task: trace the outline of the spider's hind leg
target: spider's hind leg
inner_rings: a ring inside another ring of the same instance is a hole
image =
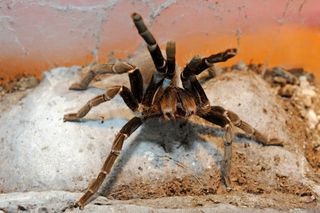
[[[244,121],[240,119],[238,115],[231,111],[226,110],[221,107],[217,106],[214,108],[220,108],[220,110],[233,124],[235,126],[239,128],[244,131],[247,135],[252,136],[259,142],[263,145],[266,146],[283,146],[283,143],[279,140],[275,138],[269,138],[261,133],[250,125]]]
[[[230,173],[231,166],[232,150],[232,144],[234,136],[233,127],[233,125],[231,121],[219,111],[216,110],[215,107],[211,107],[211,109],[207,112],[199,114],[198,115],[208,121],[212,123],[222,127],[225,129],[224,140],[224,154],[223,159],[221,165],[221,180],[224,184],[228,191],[231,190]]]
[[[254,137],[257,140],[264,146],[270,145],[277,146],[283,146],[282,142],[276,139],[269,139],[257,130],[252,127],[247,123],[241,120],[238,115],[231,111],[226,110],[222,107],[218,106],[211,106],[209,111],[205,112],[198,113],[199,116],[210,122],[220,126],[225,129],[224,142],[224,153],[223,160],[221,166],[221,173],[222,177],[221,178],[225,185],[228,190],[231,189],[230,180],[230,173],[232,153],[232,144],[234,136],[233,127],[235,126],[243,130],[247,134]]]
[[[115,86],[113,87],[108,89],[104,94],[97,96],[89,101],[76,113],[71,113],[64,115],[64,121],[77,121],[81,118],[85,116],[91,109],[91,108],[96,106],[102,103],[110,100],[116,96],[118,93],[122,97],[124,101],[127,105],[132,111],[136,111],[138,109],[139,105],[138,101],[136,99],[132,93],[127,87],[123,86]]]
[[[226,187],[228,191],[231,190],[230,173],[231,166],[232,152],[232,144],[234,136],[233,127],[233,125],[231,124],[226,124],[225,128],[224,126],[225,131],[224,138],[224,154],[222,163],[221,167],[222,165],[221,173],[222,171],[222,180]]]
[[[128,63],[124,62],[118,62],[114,64],[97,64],[89,65],[82,69],[89,69],[89,73],[88,71],[85,76],[80,80],[80,82],[73,83],[69,88],[71,90],[85,90],[87,89],[89,84],[97,75],[104,74],[120,74],[128,72],[135,69],[136,68],[132,65]]]

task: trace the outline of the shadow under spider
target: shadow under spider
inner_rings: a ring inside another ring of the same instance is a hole
[[[121,154],[115,164],[109,175],[106,179],[101,188],[95,197],[99,194],[105,196],[109,194],[123,168],[130,160],[133,155],[142,155],[147,151],[152,152],[155,156],[151,163],[157,168],[161,169],[164,165],[166,160],[171,160],[178,165],[180,159],[190,156],[190,164],[194,162],[194,157],[191,157],[190,154],[195,154],[194,150],[196,146],[200,146],[207,151],[208,155],[212,156],[216,166],[220,167],[219,170],[221,170],[221,162],[223,154],[215,145],[216,141],[205,141],[200,136],[204,134],[213,136],[214,137],[223,137],[224,133],[224,130],[218,127],[214,128],[195,123],[191,121],[183,120],[164,120],[157,118],[148,120],[137,130],[137,134],[132,135],[133,138],[126,141]],[[189,169],[190,172],[201,173],[206,168],[202,168],[200,163],[198,163],[194,166],[190,166],[187,164],[185,169]],[[254,142],[248,137],[243,134],[239,135],[235,134],[234,142],[248,143],[248,139]],[[158,147],[149,145],[152,144],[158,144]],[[166,156],[170,158],[163,158]]]
[[[216,144],[217,140],[205,140],[200,136],[209,135],[215,138],[222,138],[219,142],[223,141],[223,137],[225,132],[222,128],[208,125],[202,125],[189,120],[166,120],[159,118],[155,118],[146,121],[140,128],[125,141],[121,154],[115,163],[113,168],[101,187],[101,188],[97,194],[93,196],[93,199],[100,195],[104,196],[109,194],[123,168],[130,160],[133,155],[138,155],[142,156],[146,151],[154,153],[154,158],[151,162],[155,168],[161,169],[168,160],[179,166],[181,159],[190,157],[190,161],[187,161],[187,164],[184,163],[183,169],[186,169],[195,173],[200,173],[204,170],[199,162],[191,168],[190,164],[194,162],[195,158],[189,155],[195,154],[196,146],[200,146],[207,151],[214,161],[215,166],[221,167],[221,162],[223,154],[223,149],[219,150]],[[80,124],[88,126],[103,129],[112,126],[116,126],[120,129],[128,121],[125,119],[110,119],[110,117],[101,124],[101,119],[94,117],[92,118],[84,118],[80,120]],[[253,138],[243,133],[235,133],[233,142],[246,144],[251,143],[260,143],[259,141],[253,140]],[[156,144],[159,146],[150,146],[150,144]],[[115,124],[109,124],[111,120]]]

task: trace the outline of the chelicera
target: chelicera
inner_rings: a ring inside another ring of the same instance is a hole
[[[196,115],[225,129],[224,140],[224,155],[221,166],[221,178],[226,187],[230,189],[230,176],[229,178],[232,150],[232,143],[234,135],[233,131],[234,127],[240,128],[247,134],[253,137],[264,145],[283,145],[277,139],[270,140],[265,136],[245,122],[240,119],[234,112],[227,110],[220,106],[211,106],[204,90],[196,77],[199,74],[216,63],[225,61],[237,55],[237,49],[227,49],[226,51],[203,58],[197,56],[193,57],[180,73],[182,87],[177,86],[177,66],[175,60],[175,42],[171,41],[167,42],[166,47],[166,59],[163,55],[156,41],[139,14],[133,13],[131,17],[140,35],[146,43],[153,62],[155,66],[155,70],[151,69],[150,72],[154,72],[150,82],[145,89],[143,85],[143,78],[138,67],[125,62],[118,62],[114,64],[96,64],[91,66],[90,70],[82,80],[78,83],[71,85],[70,89],[75,90],[85,90],[94,77],[100,74],[111,73],[117,74],[128,73],[130,82],[130,89],[125,86],[115,86],[107,89],[105,93],[96,97],[89,101],[76,113],[72,113],[64,115],[64,121],[77,121],[88,113],[91,108],[110,100],[119,94],[127,106],[137,115],[127,122],[116,136],[113,142],[112,148],[97,177],[89,187],[82,197],[76,202],[75,207],[83,208],[94,193],[96,193],[102,183],[113,167],[114,163],[121,151],[125,139],[129,137],[133,132],[147,120],[156,117],[172,120],[183,119],[187,120],[192,115]]]

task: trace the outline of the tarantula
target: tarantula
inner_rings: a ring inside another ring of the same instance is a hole
[[[230,180],[229,176],[230,170],[232,147],[231,147],[234,135],[233,130],[234,126],[239,128],[249,135],[253,137],[264,145],[281,145],[281,142],[274,140],[270,140],[258,131],[242,120],[233,112],[227,110],[220,106],[211,106],[202,86],[197,79],[196,76],[217,62],[223,62],[237,55],[237,49],[227,49],[226,51],[203,58],[198,57],[193,57],[180,74],[180,78],[182,83],[183,88],[178,87],[174,77],[176,76],[175,47],[175,42],[171,41],[167,42],[166,47],[166,57],[165,59],[156,41],[151,33],[146,26],[141,16],[137,13],[133,13],[131,17],[140,35],[146,43],[153,62],[156,69],[146,89],[143,88],[143,79],[139,68],[131,64],[124,62],[118,62],[114,64],[99,64],[93,65],[85,77],[78,83],[71,85],[70,89],[75,90],[85,90],[94,77],[99,74],[112,73],[117,74],[128,73],[130,82],[131,89],[121,85],[108,88],[105,93],[96,97],[89,101],[76,113],[72,113],[64,115],[64,121],[76,121],[85,116],[90,110],[93,107],[110,100],[119,94],[127,105],[136,115],[124,125],[114,139],[111,151],[104,163],[100,172],[97,177],[84,194],[76,203],[75,207],[83,208],[94,193],[96,193],[102,183],[112,168],[116,159],[120,153],[124,140],[130,136],[134,131],[148,119],[156,117],[160,117],[171,120],[180,119],[187,119],[192,115],[196,115],[204,119],[225,129],[224,142],[224,155],[221,167],[221,177],[222,181],[227,188],[230,188]]]

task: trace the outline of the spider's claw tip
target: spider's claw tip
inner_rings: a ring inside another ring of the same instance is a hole
[[[83,210],[84,209],[84,205],[83,205],[78,202],[77,201],[74,205],[74,208],[80,208],[78,209]]]
[[[131,14],[131,18],[135,21],[140,20],[142,18],[141,15],[135,12]]]
[[[78,121],[77,114],[75,113],[71,113],[69,114],[65,114],[63,118],[63,120],[64,122],[69,121]]]
[[[81,84],[77,83],[73,83],[69,88],[69,90],[85,90],[86,88],[87,87],[83,87]]]
[[[269,144],[275,146],[279,146],[283,147],[284,146],[283,142],[278,139],[274,138],[270,140]]]
[[[238,50],[235,48],[231,48],[233,49],[228,49],[227,52],[230,57],[232,57],[238,54]]]
[[[68,121],[68,114],[66,114],[65,116],[64,114],[63,120],[64,122]]]

